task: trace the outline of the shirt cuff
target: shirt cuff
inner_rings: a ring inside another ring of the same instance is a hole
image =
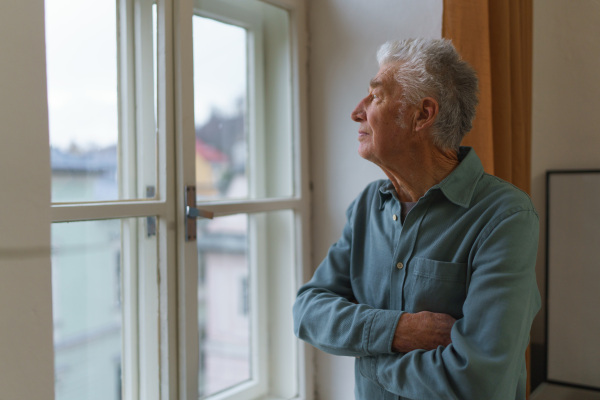
[[[360,374],[365,378],[376,384],[381,387],[381,386],[377,380],[377,356],[367,356],[365,357],[361,357],[356,359],[356,366]]]
[[[369,331],[365,337],[366,343],[365,348],[368,354],[376,355],[381,354],[389,354],[393,353],[392,346],[396,327],[403,311],[391,310],[379,310],[374,316]]]

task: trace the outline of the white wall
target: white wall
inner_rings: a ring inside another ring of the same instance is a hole
[[[50,280],[50,164],[48,147],[40,144],[48,143],[45,64],[43,0],[1,0],[0,5],[0,170],[0,394],[1,400],[54,399],[53,378],[52,309]]]
[[[313,219],[312,233],[313,263],[315,267],[322,260],[331,244],[339,238],[345,221],[345,209],[354,198],[371,180],[385,177],[379,169],[357,155],[357,137],[358,125],[350,119],[351,112],[362,97],[366,95],[369,81],[378,71],[375,55],[379,45],[388,40],[418,36],[441,37],[442,0],[314,0],[309,3],[310,64],[309,75],[310,86],[309,91],[311,170],[313,189]],[[318,351],[315,376],[319,398],[323,400],[347,400],[353,398],[354,378],[353,359],[329,356]]]
[[[596,0],[534,0],[533,82],[532,149],[532,198],[541,217],[541,238],[537,266],[539,287],[543,298],[545,294],[545,172],[550,169],[600,169],[600,161],[600,54],[600,2]],[[532,331],[532,341],[541,344],[544,340],[544,308],[538,315]]]

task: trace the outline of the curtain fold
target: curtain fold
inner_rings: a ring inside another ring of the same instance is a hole
[[[472,130],[463,141],[464,145],[472,146],[480,157],[486,171],[512,183],[530,194],[531,178],[532,51],[533,0],[444,0],[442,36],[452,40],[459,53],[476,69],[479,78],[480,100]],[[530,350],[528,346],[526,356],[528,376],[527,387],[527,399],[530,392]]]
[[[532,0],[483,1],[479,0],[444,0],[443,25],[443,36],[452,40],[459,52],[477,71],[480,82],[480,102],[472,130],[465,138],[463,143],[475,148],[483,163],[486,171],[514,184],[527,192],[530,192],[531,144],[532,24]]]

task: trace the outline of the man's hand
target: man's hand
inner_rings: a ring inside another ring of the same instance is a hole
[[[392,350],[396,352],[406,353],[410,351],[419,349],[428,350],[432,350],[440,346],[446,346],[451,343],[451,339],[450,335],[451,329],[456,320],[449,315],[424,311],[415,314],[407,313],[402,314],[397,325],[392,345]]]

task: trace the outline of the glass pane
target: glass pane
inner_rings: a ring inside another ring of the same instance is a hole
[[[137,254],[139,248],[123,247],[123,243],[137,243],[136,238],[147,220],[127,219],[52,224],[52,270],[55,370],[55,396],[57,400],[78,400],[85,399],[120,400],[122,396],[122,374],[126,371],[122,346],[124,333],[131,329],[123,319],[127,307],[131,307],[131,298],[135,294],[129,293],[124,278],[131,270],[129,261],[133,254]],[[144,229],[142,237],[147,237]],[[155,238],[145,239],[155,242]]]
[[[247,96],[247,34],[245,29],[199,16],[193,16],[194,67],[194,89],[196,140],[196,172],[197,192],[198,198],[243,198],[248,196],[248,181],[246,163],[248,149],[247,138],[247,114],[246,110]]]
[[[261,1],[227,2],[211,0],[194,0],[199,14],[206,11],[210,18],[199,15],[193,17],[195,131],[196,141],[196,174],[198,201],[293,196],[295,184],[293,170],[295,159],[293,133],[291,49],[289,16],[287,11]]]
[[[199,255],[199,283],[198,287],[200,348],[199,389],[200,396],[207,396],[231,387],[250,379],[252,374],[251,367],[250,336],[250,283],[251,277],[249,263],[248,240],[249,218],[244,213],[232,216],[219,218],[212,220],[199,220],[197,231],[198,236],[197,243]]]
[[[125,26],[126,16],[118,16],[117,1],[72,0],[45,0],[46,18],[47,75],[52,176],[52,202],[67,202],[112,200],[146,196],[146,186],[155,186],[156,153],[155,148],[154,73],[153,52],[154,44],[151,4],[136,10],[140,15],[140,35],[134,40],[126,40],[133,35],[133,27]],[[142,49],[137,53],[126,45],[133,42]],[[136,69],[137,77],[131,76],[135,62],[143,67]],[[144,100],[136,102],[136,91]],[[136,141],[136,129],[140,134]]]
[[[199,267],[198,275],[199,349],[199,396],[204,398],[250,381],[257,383],[266,376],[266,371],[258,370],[266,365],[260,362],[268,359],[271,366],[287,376],[295,376],[295,341],[291,311],[295,284],[295,256],[294,223],[296,216],[291,209],[264,213],[241,214],[198,221],[197,240]],[[271,388],[277,388],[279,396],[286,392],[285,399],[294,397],[294,385],[288,382],[271,382]],[[270,354],[268,349],[285,349],[284,354]],[[267,340],[266,332],[274,333]]]

